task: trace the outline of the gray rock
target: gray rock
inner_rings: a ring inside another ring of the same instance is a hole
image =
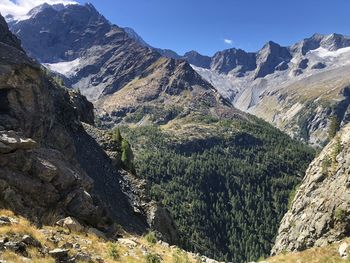
[[[323,150],[310,165],[307,171],[303,181],[296,194],[291,208],[283,218],[276,239],[275,244],[272,250],[272,254],[277,254],[283,251],[298,251],[316,246],[324,246],[342,239],[347,236],[350,225],[350,192],[346,183],[350,173],[350,166],[348,162],[350,154],[350,124],[347,124],[327,146]],[[340,250],[343,252],[349,247],[343,243]]]
[[[27,235],[24,235],[22,238],[22,242],[28,246],[36,247],[37,248],[41,248],[42,246],[40,242],[31,236]]]
[[[56,259],[61,261],[68,260],[69,256],[68,255],[69,250],[65,249],[61,249],[57,248],[56,249],[49,251],[49,255]]]
[[[348,250],[350,245],[348,243],[344,242],[339,246],[338,251],[340,256],[345,259],[348,258]]]
[[[83,253],[81,252],[79,253],[74,256],[74,260],[75,260],[79,262],[93,262],[92,256],[90,254],[86,253]]]
[[[0,226],[11,225],[11,222],[10,218],[4,216],[0,216]]]
[[[62,219],[55,223],[58,225],[62,227],[68,228],[71,232],[82,232],[84,231],[84,227],[75,219],[71,217],[67,217],[67,218]]]
[[[16,253],[20,254],[24,256],[27,256],[28,254],[26,250],[26,246],[23,242],[19,242],[9,241],[4,244],[4,248],[10,250],[14,251]]]
[[[311,66],[311,69],[322,69],[326,67],[326,64],[322,62],[319,62]]]

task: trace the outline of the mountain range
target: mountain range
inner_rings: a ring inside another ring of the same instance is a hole
[[[38,224],[52,224],[65,217],[71,216],[94,231],[117,241],[117,224],[130,234],[141,235],[153,230],[158,239],[224,261],[245,262],[278,253],[301,250],[346,238],[347,205],[335,202],[347,196],[346,187],[337,193],[338,186],[347,173],[349,100],[348,58],[350,54],[350,38],[342,35],[315,35],[289,47],[283,47],[271,41],[256,53],[234,48],[218,52],[212,58],[192,51],[181,56],[170,50],[151,47],[132,29],[113,25],[90,4],[56,5],[43,4],[30,11],[24,19],[8,18],[10,32],[3,18],[0,22],[0,189],[0,207],[12,210]],[[332,201],[316,202],[325,188],[335,195]],[[306,171],[317,150],[328,144]],[[320,220],[311,219],[315,213]]]
[[[306,142],[316,147],[324,145],[328,139],[328,132],[333,116],[342,126],[349,121],[349,98],[348,91],[349,81],[345,76],[349,66],[350,46],[350,37],[339,34],[323,35],[319,33],[314,35],[288,47],[283,47],[269,40],[258,52],[247,52],[243,50],[234,48],[220,51],[210,57],[202,55],[195,51],[189,52],[182,56],[169,55],[169,57],[186,60],[201,76],[209,82],[227,99],[237,108],[262,118],[295,138]],[[144,41],[139,42],[144,46]],[[138,37],[137,41],[142,38]]]

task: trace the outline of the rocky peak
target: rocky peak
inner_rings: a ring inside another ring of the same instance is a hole
[[[293,54],[301,53],[302,55],[306,55],[306,53],[312,50],[318,49],[318,48],[322,47],[330,51],[333,51],[350,46],[350,37],[339,34],[333,33],[334,34],[326,35],[317,33],[312,36],[301,41],[293,45],[292,45],[290,49]]]
[[[321,47],[322,47],[330,51],[334,51],[342,48],[349,47],[350,45],[350,37],[339,34],[334,33],[330,35],[329,35],[322,39],[321,44],[320,42]]]
[[[265,77],[265,76],[274,72],[276,67],[282,62],[288,62],[290,61],[292,57],[287,47],[282,47],[278,44],[271,41],[269,41],[257,54],[257,58],[256,62],[257,64],[257,68],[255,74],[255,78],[260,78]]]
[[[209,69],[210,67],[211,62],[211,58],[207,56],[204,56],[200,54],[196,51],[190,51],[186,53],[185,53],[183,57],[186,61],[192,65],[199,67],[205,68]]]
[[[11,24],[11,29],[19,38],[24,39],[23,44],[24,49],[28,52],[28,54],[43,63],[49,63],[73,60],[81,56],[82,50],[100,43],[104,43],[109,37],[105,35],[112,29],[110,23],[101,15],[97,11],[92,5],[70,5],[66,6],[56,5],[52,6],[46,4],[31,11],[36,13],[27,20],[20,21]],[[125,37],[125,33],[119,28],[120,33]],[[116,26],[114,31],[119,31]]]
[[[4,18],[0,15],[0,42],[15,48],[22,50],[20,40],[16,37],[10,32],[7,24]]]
[[[231,48],[233,49],[228,49],[223,51],[217,52],[212,59],[211,68],[221,73],[225,73],[226,74],[231,71],[235,69],[243,73],[247,71],[253,70],[256,68],[255,55],[254,53],[248,53],[240,49]]]
[[[350,183],[349,179],[350,169],[350,125],[343,126],[343,128],[310,165],[302,183],[298,188],[291,207],[282,220],[278,233],[275,244],[272,250],[272,254],[277,254],[283,251],[300,251],[315,246],[323,246],[348,237],[350,226],[349,222],[350,214]]]

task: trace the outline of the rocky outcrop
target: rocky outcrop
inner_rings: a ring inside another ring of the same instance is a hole
[[[185,53],[183,57],[182,58],[192,65],[203,68],[210,68],[211,60],[211,58],[207,56],[204,56],[195,51],[192,51]]]
[[[133,208],[135,213],[143,215],[147,218],[148,225],[153,231],[157,232],[159,238],[171,244],[178,244],[179,240],[179,234],[176,226],[168,210],[150,198],[150,187],[147,181],[140,178],[131,173],[121,169],[121,163],[120,144],[113,138],[112,133],[101,130],[87,124],[84,124],[85,129],[101,146],[106,152],[111,159],[114,167],[121,175],[119,183],[121,186],[123,192],[127,196],[129,203],[133,204]]]
[[[77,92],[68,90],[49,76],[18,47],[9,45],[8,39],[13,39],[13,43],[18,43],[15,37],[11,36],[5,23],[0,29],[8,38],[0,34],[0,39],[6,39],[0,45],[0,207],[10,209],[30,219],[37,224],[53,224],[59,219],[71,216],[80,222],[103,231],[113,231],[113,225],[119,224],[128,231],[142,234],[150,227],[147,212],[138,210],[132,199],[123,190],[123,172],[118,163],[113,162],[104,149],[85,131],[82,121],[94,125],[93,105]]]
[[[226,74],[231,71],[236,69],[237,73],[244,73],[247,71],[255,70],[256,66],[256,57],[255,53],[248,53],[240,49],[234,49],[223,50],[225,51],[218,52],[213,56],[211,64],[211,69],[219,72],[220,73],[224,73]]]
[[[256,56],[257,58],[256,62],[257,66],[254,77],[257,78],[262,78],[269,74],[273,73],[274,72],[276,67],[282,62],[289,62],[292,58],[290,53],[289,52],[288,48],[284,47],[282,47],[274,42],[270,41],[258,52]]]
[[[350,163],[350,126],[349,124],[344,127],[311,164],[307,171],[304,179],[301,185],[298,189],[290,209],[284,217],[281,223],[275,244],[272,250],[272,254],[277,254],[283,251],[300,251],[315,246],[323,246],[350,236],[350,226],[349,222],[350,214],[350,191],[349,187]]]

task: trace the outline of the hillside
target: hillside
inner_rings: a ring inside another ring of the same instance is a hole
[[[140,183],[134,185],[126,179],[128,174],[118,162],[114,162],[103,148],[87,133],[86,125],[94,126],[93,105],[77,92],[66,89],[24,53],[17,38],[10,33],[4,20],[0,15],[0,97],[1,101],[0,116],[0,207],[8,209],[27,218],[35,224],[51,224],[57,219],[72,216],[81,222],[113,236],[116,223],[131,233],[143,234],[152,228],[161,236],[170,242],[176,243],[176,231],[166,210],[151,201],[146,192],[141,199],[142,205],[135,202],[136,194],[131,196],[129,192],[141,188]],[[115,160],[119,150],[118,145],[113,148]],[[125,191],[125,184],[130,188]],[[156,229],[161,224],[162,229]],[[83,126],[83,121],[88,123]]]
[[[35,227],[27,220],[7,210],[0,210],[1,225],[0,226],[0,259],[2,262],[15,263],[29,262],[43,263],[66,262],[89,262],[94,263],[131,262],[129,263],[137,262],[154,263],[158,262],[171,263],[175,262],[184,263],[206,262],[207,258],[196,254],[186,252],[175,246],[170,246],[167,242],[159,241],[150,233],[144,236],[139,236],[131,235],[120,229],[118,233],[119,238],[115,240],[110,240],[97,232],[95,233],[88,230],[78,223],[66,220],[70,224],[50,226]]]
[[[237,119],[229,120],[207,118],[199,120],[175,121],[165,126],[123,127],[121,130],[132,144],[135,156],[135,166],[137,174],[151,183],[151,193],[154,198],[170,209],[182,237],[181,242],[186,250],[197,251],[215,259],[236,262],[243,262],[268,255],[280,221],[287,208],[289,193],[301,180],[308,162],[312,159],[313,151],[294,141],[262,121],[249,122]]]
[[[350,131],[350,126],[346,125],[324,149],[310,165],[302,182],[296,193],[291,207],[282,220],[272,253],[277,254],[283,251],[300,251],[312,247],[324,246],[342,239],[348,237],[349,233],[349,191],[348,187],[349,173],[349,160],[350,149],[349,145]]]

